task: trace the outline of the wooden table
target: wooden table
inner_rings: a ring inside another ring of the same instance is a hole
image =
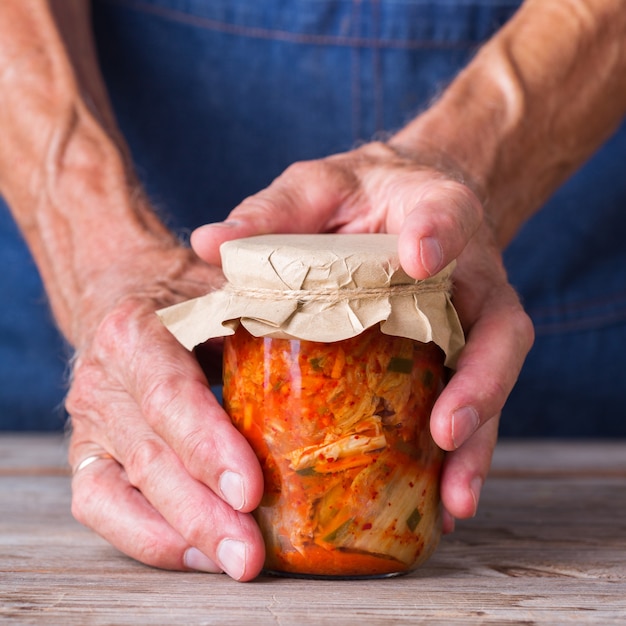
[[[226,576],[169,572],[148,568],[124,556],[71,518],[69,481],[63,440],[58,437],[0,435],[0,624],[42,625],[137,624],[301,625],[452,624],[600,624],[626,624],[626,442],[499,442],[492,474],[484,489],[480,511],[475,519],[458,523],[457,531],[444,539],[434,557],[415,574],[390,580],[346,582],[310,581],[265,577],[251,583],[237,583]]]

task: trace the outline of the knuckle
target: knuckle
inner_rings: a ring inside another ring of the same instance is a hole
[[[164,563],[167,563],[171,558],[169,552],[168,546],[164,545],[160,537],[151,535],[143,536],[141,538],[141,542],[138,548],[138,552],[136,556],[137,560],[143,563],[159,567]]]
[[[93,345],[92,347],[95,355],[103,361],[109,361],[122,351],[128,350],[129,343],[133,338],[132,326],[131,303],[127,302],[122,304],[106,314],[100,323],[94,337]]]
[[[192,545],[201,545],[206,542],[207,535],[214,526],[210,512],[204,507],[200,506],[195,499],[189,499],[179,504],[179,512],[177,522],[175,526],[188,543]]]
[[[521,307],[513,317],[513,323],[516,330],[516,333],[519,338],[522,349],[528,352],[534,343],[535,337],[535,332],[534,325],[531,318]]]
[[[484,209],[483,204],[478,196],[472,188],[464,181],[451,178],[445,178],[432,182],[431,192],[445,195],[451,209],[456,213],[460,212],[464,215],[471,218],[475,223],[480,223],[484,216]]]
[[[188,428],[183,429],[184,435],[175,446],[176,452],[191,475],[197,478],[206,477],[208,464],[219,457],[219,449],[206,429],[207,422],[201,421],[199,423],[193,420],[193,416],[206,401],[206,387],[199,383],[176,375],[155,381],[141,403],[143,413],[150,424],[159,432],[170,430],[167,424],[181,424],[187,421],[192,425]]]
[[[503,308],[501,315],[506,322],[509,334],[515,340],[517,353],[524,357],[528,353],[534,342],[535,334],[534,325],[530,317],[526,312],[521,303],[515,291],[510,287],[511,294],[515,297],[513,301]]]
[[[72,498],[71,505],[71,513],[75,520],[85,526],[89,526],[89,521],[88,516],[84,502],[81,498],[74,494]]]
[[[265,216],[270,217],[273,212],[277,209],[276,203],[272,196],[264,191],[248,197],[243,200],[237,209],[237,213],[239,214],[253,211],[257,218],[261,218]]]
[[[456,181],[445,181],[442,185],[444,190],[447,191],[449,211],[438,211],[438,216],[450,230],[456,228],[461,230],[466,238],[471,236],[476,230],[481,223],[484,217],[484,212],[482,204],[478,198],[472,190],[464,184]]]
[[[187,413],[192,413],[201,401],[197,391],[201,384],[196,381],[181,375],[178,371],[163,369],[163,373],[150,378],[148,382],[149,386],[143,394],[139,402],[143,414],[151,425],[158,429],[165,429],[165,421],[172,423],[183,422]]]
[[[484,216],[482,204],[470,188],[459,182],[451,180],[430,180],[408,184],[400,176],[395,182],[400,188],[404,187],[404,214],[411,217],[412,221],[418,225],[422,234],[435,236],[447,244],[455,255],[460,253],[482,224]],[[423,187],[420,194],[415,197],[415,186],[419,184]],[[412,176],[422,176],[418,173]]]
[[[65,400],[65,407],[68,413],[73,417],[90,415],[97,410],[97,404],[94,391],[102,386],[102,377],[95,367],[88,365],[83,365],[75,370],[73,374],[72,382]]]
[[[160,420],[160,415],[169,414],[172,419],[175,418],[177,411],[177,402],[178,396],[182,393],[180,384],[178,384],[179,378],[173,374],[169,373],[164,373],[149,380],[149,386],[141,397],[140,404],[142,412],[153,425]]]
[[[162,444],[153,437],[144,437],[130,443],[124,457],[124,468],[131,484],[137,487],[141,490],[141,486],[154,483],[154,475],[159,461],[162,457],[163,451]]]
[[[324,165],[322,161],[299,160],[292,163],[286,168],[280,178],[286,178],[293,177],[298,179],[304,176],[308,176],[310,172]]]
[[[297,161],[291,164],[277,180],[283,191],[288,196],[292,195],[298,197],[303,188],[312,183],[329,190],[342,187],[351,188],[358,184],[359,172],[364,166],[362,160],[346,157],[346,155],[335,155],[322,159]]]
[[[272,231],[272,225],[277,216],[283,212],[283,207],[280,206],[276,196],[273,192],[271,187],[252,196],[245,198],[236,209],[232,212],[231,217],[242,219],[252,220],[255,224],[258,231],[263,233]]]
[[[192,476],[198,479],[205,478],[210,470],[210,465],[215,463],[219,457],[219,448],[208,438],[205,430],[201,428],[197,428],[186,434],[182,441],[180,455],[183,462]]]
[[[98,476],[88,473],[80,472],[73,477],[72,486],[71,512],[73,517],[80,523],[88,527],[93,528],[97,527],[102,520],[102,516],[106,514],[106,510],[102,507],[103,502],[102,497],[104,492],[102,484],[99,483]]]
[[[486,408],[483,414],[483,420],[500,411],[504,405],[510,392],[510,385],[496,376],[483,378],[483,383],[482,394],[485,399]]]
[[[482,221],[484,211],[482,203],[474,191],[465,184],[456,182],[458,183],[453,183],[455,186],[459,195],[459,200],[463,205],[463,207],[467,212],[472,214],[476,222]]]

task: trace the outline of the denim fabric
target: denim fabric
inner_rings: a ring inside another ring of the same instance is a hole
[[[392,132],[429,104],[490,35],[513,14],[520,2],[497,0],[94,0],[94,23],[102,67],[121,126],[129,142],[141,178],[166,221],[183,236],[198,224],[223,218],[241,199],[265,186],[293,161],[324,156]],[[626,368],[620,366],[618,351],[626,342],[626,215],[626,178],[620,173],[626,149],[625,127],[576,176],[559,190],[541,213],[528,224],[506,252],[507,268],[537,326],[537,342],[503,416],[502,433],[520,435],[626,435],[626,422],[621,413],[626,394]],[[23,395],[12,370],[31,368],[33,380],[41,380],[43,403],[53,408],[61,398],[63,376],[62,347],[54,337],[36,277],[22,247],[12,287],[17,296],[1,325],[20,317],[20,339],[13,347],[0,344],[0,371],[3,377],[0,406],[28,406],[34,393]],[[59,415],[32,405],[32,414],[40,416],[42,428],[58,426]],[[31,362],[23,356],[34,328],[45,334],[34,349],[39,357]],[[0,235],[19,248],[14,232]],[[4,376],[17,400],[8,400]]]
[[[0,198],[0,268],[0,291],[2,298],[0,309],[0,430],[61,430],[66,422],[61,403],[66,390],[66,365],[68,352],[54,326],[39,277],[29,252],[21,238],[7,208]]]
[[[626,347],[626,179],[622,173],[626,152],[626,124],[583,169],[557,192],[540,213],[531,220],[506,252],[505,259],[512,282],[518,289],[535,326],[536,340],[503,415],[502,432],[508,434],[545,434],[577,436],[626,436],[626,368],[623,354]]]
[[[295,0],[255,2],[251,0],[131,1],[99,1],[95,5],[101,58],[120,118],[153,198],[175,216],[176,224],[185,227],[224,215],[245,196],[261,189],[294,160],[318,157],[346,149],[402,125],[437,94],[485,38],[512,13],[513,3],[388,1],[374,2]]]

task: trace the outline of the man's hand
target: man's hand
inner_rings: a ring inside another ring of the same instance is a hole
[[[66,405],[72,422],[69,462],[74,468],[93,455],[108,455],[78,470],[73,477],[73,515],[119,549],[146,564],[169,569],[193,569],[214,572],[224,571],[239,581],[256,577],[264,562],[264,547],[260,532],[250,513],[259,503],[263,490],[262,472],[254,454],[211,393],[206,377],[193,354],[182,348],[154,314],[157,307],[198,293],[200,276],[205,278],[205,291],[218,274],[187,253],[192,266],[179,281],[152,281],[145,275],[142,290],[123,297],[103,315],[91,339],[84,342],[74,361],[72,382]],[[218,367],[222,363],[218,345],[213,355]],[[160,261],[171,263],[167,254]]]
[[[500,254],[526,220],[538,210],[549,196],[615,131],[626,111],[626,13],[621,0],[525,0],[518,12],[475,56],[435,103],[382,145],[375,143],[342,155],[292,166],[267,189],[241,203],[224,224],[204,227],[196,232],[191,242],[201,258],[218,264],[217,245],[227,239],[267,232],[399,232],[399,258],[405,270],[416,278],[425,278],[456,258],[454,300],[468,337],[455,373],[433,410],[431,428],[435,441],[449,452],[442,479],[442,498],[450,516],[465,517],[474,513],[494,445],[499,413],[515,381],[534,337],[531,324],[506,278]]]
[[[99,71],[90,34],[88,3],[83,0],[1,0],[0,5],[0,135],[0,192],[6,199],[39,268],[58,327],[74,349],[73,377],[67,401],[71,422],[70,463],[74,469],[72,509],[77,518],[127,554],[155,567],[223,571],[242,581],[256,577],[265,559],[261,535],[250,513],[262,496],[262,473],[255,455],[213,397],[205,376],[194,356],[178,344],[157,318],[156,309],[206,293],[224,281],[220,271],[205,264],[179,242],[159,219],[136,181],[127,147],[115,123]],[[213,359],[218,370],[222,359],[217,348]]]
[[[265,190],[245,200],[224,223],[204,226],[192,234],[192,245],[199,255],[210,263],[219,264],[218,252],[219,243],[233,238],[272,232],[399,232],[399,258],[405,270],[415,278],[427,278],[456,258],[454,300],[467,336],[467,343],[460,357],[456,371],[434,407],[431,420],[431,431],[435,442],[448,452],[442,478],[442,498],[447,513],[446,529],[451,530],[454,518],[465,518],[475,514],[482,484],[487,474],[496,437],[499,414],[515,382],[533,339],[532,326],[506,276],[493,235],[483,218],[481,203],[468,187],[439,171],[402,156],[386,145],[374,143],[348,153],[292,166]]]

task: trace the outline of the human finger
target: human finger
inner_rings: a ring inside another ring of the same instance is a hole
[[[438,445],[448,451],[442,482],[442,496],[446,510],[445,522],[448,531],[452,529],[454,517],[468,517],[475,513],[482,484],[487,473],[496,439],[499,416],[509,394],[515,383],[534,338],[532,323],[522,307],[517,295],[508,282],[499,254],[495,248],[489,229],[483,226],[459,259],[455,274],[455,305],[466,330],[467,341],[459,357],[456,370],[435,404],[431,416],[431,432]]]
[[[266,188],[244,199],[229,215],[226,221],[198,227],[191,235],[191,243],[194,250],[203,260],[215,265],[220,265],[219,246],[225,241],[237,238],[270,233],[320,232],[326,229],[336,210],[358,186],[358,180],[342,163],[341,158],[297,162],[291,165]]]
[[[174,451],[190,475],[207,486],[237,510],[250,512],[258,505],[263,493],[263,478],[259,462],[245,438],[235,428],[230,419],[211,392],[203,372],[193,354],[184,349],[152,314],[147,318],[134,314],[132,303],[126,303],[108,316],[101,326],[94,348],[95,359],[103,369],[107,363],[127,363],[131,365],[117,369],[116,375],[120,385],[130,393],[140,410],[142,417],[156,434]],[[119,427],[111,429],[113,434],[119,441]]]
[[[493,296],[483,301],[478,318],[473,320],[467,333],[467,341],[459,358],[456,369],[434,406],[431,419],[431,432],[437,444],[446,450],[455,450],[465,443],[480,426],[501,412],[505,402],[517,379],[526,356],[531,347],[534,335],[530,320],[522,308],[512,288],[506,284],[501,284]]]
[[[97,443],[119,461],[130,483],[189,545],[216,562],[235,579],[246,580],[256,575],[263,563],[264,549],[259,530],[251,516],[234,510],[251,510],[257,505],[263,490],[263,479],[258,461],[247,442],[234,427],[210,392],[198,364],[155,319],[154,314],[137,313],[134,302],[128,301],[105,318],[89,351],[78,358],[67,403],[78,442]],[[143,545],[127,541],[128,529],[105,511],[92,526],[133,557],[145,560]],[[159,566],[170,567],[170,559],[159,565],[161,552],[148,563]],[[97,512],[90,509],[81,518],[86,519]],[[101,494],[104,501],[117,495]],[[80,511],[80,498],[74,508]],[[76,463],[76,454],[72,452],[72,462]]]
[[[257,525],[250,513],[237,512],[204,484],[192,477],[176,455],[158,439],[152,438],[149,432],[137,433],[135,428],[129,428],[128,435],[134,435],[134,439],[127,437],[120,440],[128,444],[119,450],[124,462],[124,468],[130,483],[138,489],[146,499],[187,542],[215,561],[235,580],[250,580],[260,573],[264,560],[264,544]]]
[[[111,454],[100,454],[87,456],[75,469],[72,481],[72,513],[79,522],[92,529],[122,552],[148,565],[173,570],[196,570],[219,574],[223,570],[217,563],[186,542],[184,538],[170,526],[156,510],[129,481],[123,469]],[[91,459],[95,460],[86,464]]]
[[[410,179],[405,182],[406,188],[396,196],[408,196],[403,203],[396,201],[394,210],[390,210],[387,220],[389,232],[399,232],[398,248],[401,265],[407,273],[417,279],[424,279],[435,274],[458,257],[480,226],[482,219],[482,207],[477,197],[468,187],[455,181],[435,179],[424,184],[411,184]]]
[[[223,570],[236,580],[250,580],[258,574],[264,562],[264,545],[258,527],[250,514],[237,512],[205,485],[191,477],[175,454],[141,419],[131,398],[121,392],[115,397],[109,396],[112,405],[125,414],[125,419],[114,418],[109,424],[118,431],[109,453],[115,460],[104,458],[86,465],[76,461],[88,451],[87,458],[92,457],[93,442],[86,439],[84,424],[76,419],[70,454],[71,463],[78,468],[73,479],[73,513],[77,519],[97,532],[126,554],[149,565],[171,569],[203,569],[209,571]]]
[[[493,451],[497,441],[498,421],[498,415],[489,420],[460,448],[446,454],[441,477],[441,496],[443,505],[448,517],[445,530],[450,531],[453,527],[454,518],[463,519],[472,517],[476,514],[482,488],[490,468]]]

